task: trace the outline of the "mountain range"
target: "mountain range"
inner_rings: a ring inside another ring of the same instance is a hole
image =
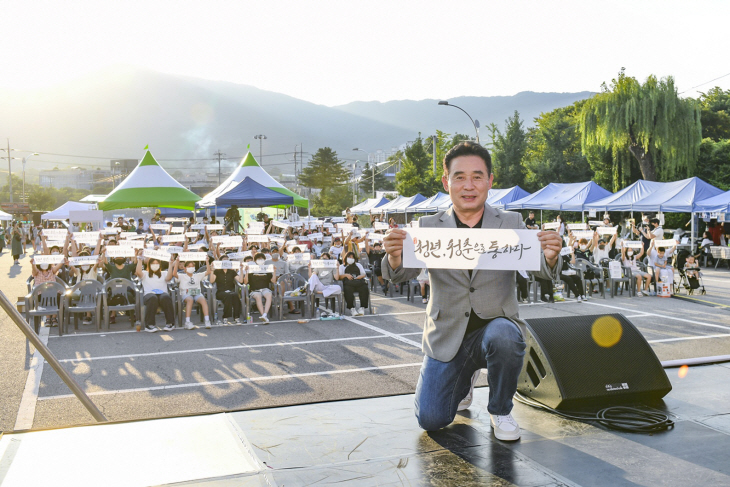
[[[53,167],[94,166],[108,167],[109,159],[120,158],[138,159],[142,156],[144,147],[148,145],[162,165],[169,170],[218,167],[213,155],[218,149],[228,155],[230,168],[250,149],[255,156],[259,156],[259,141],[253,137],[262,133],[262,165],[274,172],[293,172],[293,150],[303,150],[305,162],[319,147],[330,146],[345,160],[365,159],[364,153],[351,151],[355,146],[370,153],[380,149],[388,151],[416,138],[419,132],[424,136],[435,134],[436,129],[449,133],[474,134],[473,126],[466,116],[455,108],[437,105],[437,99],[378,102],[357,102],[331,107],[316,104],[246,85],[165,74],[130,67],[114,67],[50,88],[21,91],[0,90],[0,136],[8,137],[13,148],[42,153],[33,157],[33,167],[40,169]],[[513,96],[459,97],[448,101],[468,111],[483,127],[493,122],[499,125],[517,109],[528,127],[539,114],[591,96],[590,92],[568,93],[521,92]],[[482,144],[487,133],[482,129]]]

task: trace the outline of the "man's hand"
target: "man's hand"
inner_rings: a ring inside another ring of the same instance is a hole
[[[551,231],[542,231],[537,234],[546,260],[551,269],[556,265],[562,246],[562,239],[557,232]]]
[[[384,251],[388,254],[388,261],[392,269],[395,269],[401,265],[402,260],[403,242],[405,239],[407,234],[405,230],[395,228],[393,229],[389,229],[385,235],[383,242]]]

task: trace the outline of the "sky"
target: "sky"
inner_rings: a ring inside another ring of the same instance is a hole
[[[683,1],[523,1],[409,1],[229,1],[54,1],[0,0],[0,88],[31,89],[64,82],[119,64],[138,66],[162,72],[251,85],[330,107],[357,101],[512,95],[521,91],[556,92],[598,91],[625,66],[627,74],[643,81],[650,73],[660,77],[672,75],[681,96],[693,96],[714,86],[730,89],[730,38],[727,34],[730,3],[725,0]]]

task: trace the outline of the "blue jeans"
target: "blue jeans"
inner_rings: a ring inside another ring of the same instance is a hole
[[[495,318],[485,326],[465,336],[457,354],[450,362],[441,362],[428,356],[424,357],[415,396],[415,414],[421,427],[425,430],[432,431],[446,427],[454,420],[459,403],[469,392],[473,373],[478,369],[487,368],[489,387],[488,412],[495,415],[506,415],[511,412],[513,405],[512,399],[516,391],[526,346],[520,330],[516,324],[505,318]]]

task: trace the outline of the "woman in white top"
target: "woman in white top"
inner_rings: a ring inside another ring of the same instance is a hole
[[[184,272],[180,272],[178,276],[181,298],[185,305],[185,321],[184,328],[190,330],[195,328],[190,318],[194,302],[198,303],[201,307],[204,315],[204,320],[205,328],[211,328],[207,302],[201,290],[201,281],[205,278],[210,276],[212,268],[208,265],[207,260],[205,266],[200,268],[200,272],[196,272],[196,261],[189,261],[185,263]]]
[[[339,285],[334,284],[334,280],[339,280],[339,271],[335,259],[334,263],[335,267],[331,268],[319,268],[312,270],[311,260],[309,264],[309,282],[310,290],[314,293],[322,293],[325,300],[325,307],[327,307],[327,303],[329,296],[342,293]],[[331,260],[329,254],[325,252],[321,255],[321,260]],[[332,308],[334,311],[334,298],[332,298]]]
[[[642,282],[645,282],[645,291],[648,296],[650,291],[651,276],[648,272],[644,272],[640,270],[637,262],[640,260],[644,253],[643,247],[642,246],[637,256],[635,253],[636,249],[630,248],[622,247],[622,261],[624,266],[630,268],[632,273],[636,278],[636,282],[637,296],[643,296],[642,289]]]
[[[150,258],[147,265],[147,270],[143,269],[142,259],[137,259],[137,266],[135,274],[138,276],[144,289],[144,294],[143,298],[146,309],[145,318],[145,331],[153,333],[159,331],[155,324],[155,317],[158,307],[161,307],[165,315],[166,324],[163,330],[168,332],[174,330],[174,311],[172,299],[167,292],[167,283],[174,277],[174,271],[177,267],[178,263],[177,259],[169,265],[166,275],[163,275],[160,270],[161,264],[158,259]]]

